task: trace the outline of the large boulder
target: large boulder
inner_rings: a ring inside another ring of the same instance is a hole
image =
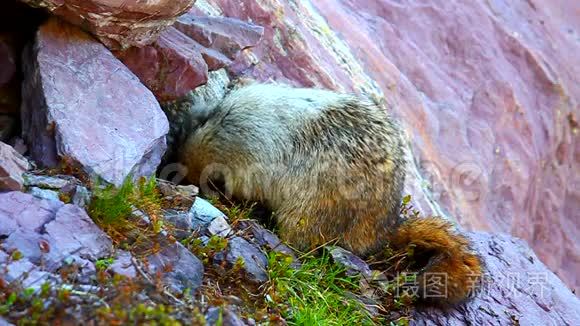
[[[229,66],[241,51],[257,44],[263,33],[262,27],[246,22],[231,18],[205,16],[190,12],[179,18],[175,25],[162,32],[157,40],[150,45],[141,47],[132,47],[115,53],[141,80],[156,96],[160,101],[165,102],[180,99],[198,86],[206,84],[208,80],[208,72],[217,70]]]
[[[85,171],[92,175],[98,175],[108,182],[118,185],[130,174],[136,177],[150,175],[154,173],[166,148],[165,136],[168,131],[168,122],[153,94],[139,82],[138,78],[132,73],[100,43],[76,27],[53,18],[39,28],[34,45],[25,54],[24,63],[25,79],[23,85],[22,125],[23,135],[29,145],[32,158],[46,166],[56,166],[62,157],[81,165]]]
[[[580,230],[578,226],[580,207],[580,143],[577,136],[580,116],[580,43],[576,42],[580,31],[574,2],[559,0],[535,4],[528,1],[430,1],[429,5],[419,6],[412,2],[366,0],[358,1],[293,1],[209,0],[196,3],[196,7],[209,14],[234,17],[264,26],[264,37],[257,46],[242,53],[230,69],[261,80],[273,79],[297,85],[320,87],[366,94],[379,102],[384,102],[402,122],[411,145],[407,189],[413,196],[415,206],[426,214],[444,215],[469,229],[506,232],[527,240],[545,263],[574,288],[580,288]]]
[[[146,1],[92,0],[20,0],[32,6],[43,8],[69,22],[83,28],[94,35],[111,49],[120,49],[132,46],[141,46],[151,43],[163,29],[172,24],[176,18],[190,9],[195,0],[160,0]]]

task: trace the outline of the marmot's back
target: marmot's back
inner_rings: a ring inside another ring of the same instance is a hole
[[[251,85],[230,92],[205,124],[190,136],[181,152],[181,161],[187,165],[189,181],[203,185],[208,177],[223,179],[227,192],[239,198],[261,201],[274,211],[277,218],[281,237],[298,248],[305,249],[336,239],[339,244],[359,254],[366,254],[385,245],[387,233],[397,222],[405,171],[402,146],[398,127],[382,108],[354,97],[321,90],[291,88],[272,85]]]

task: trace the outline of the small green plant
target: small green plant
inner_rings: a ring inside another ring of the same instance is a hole
[[[55,317],[56,311],[56,306],[62,304],[61,297],[54,295],[54,288],[48,283],[43,283],[39,292],[34,288],[23,288],[19,282],[12,284],[5,283],[0,278],[0,283],[5,285],[0,287],[0,316],[10,319],[12,314],[16,314],[18,316],[18,325],[29,325],[46,324],[47,321]],[[48,306],[46,303],[50,303]]]
[[[359,281],[357,277],[346,276],[343,268],[333,263],[326,253],[321,256],[308,255],[301,257],[301,266],[297,269],[291,267],[292,259],[285,255],[278,253],[269,253],[269,270],[270,286],[267,297],[272,309],[279,309],[290,325],[372,325],[376,322],[362,304],[349,293],[355,293],[359,291]]]
[[[412,198],[411,195],[407,195],[403,197],[400,210],[401,214],[402,215],[406,218],[415,218],[419,217],[420,212],[416,209],[414,207],[411,203]]]
[[[11,255],[11,259],[14,261],[18,261],[18,260],[22,259],[23,256],[21,252],[17,250],[14,250]]]
[[[184,324],[171,315],[175,311],[170,307],[162,304],[152,305],[141,303],[135,305],[128,308],[117,304],[112,307],[104,307],[99,309],[98,313],[103,319],[107,319],[111,322],[118,323],[162,325],[166,325],[170,326],[177,325],[182,325]]]
[[[95,268],[98,270],[105,270],[111,265],[114,263],[114,258],[110,257],[108,258],[104,258],[98,259],[95,263]]]
[[[108,185],[104,188],[96,187],[94,190],[94,195],[89,207],[90,214],[96,221],[106,225],[111,225],[123,223],[130,215],[133,210],[132,203],[132,198],[135,192],[135,187],[130,178],[128,179],[118,188],[116,188],[112,185]]]
[[[6,300],[3,304],[0,305],[0,315],[3,315],[9,312],[11,307],[16,301],[18,298],[17,294],[14,292],[13,292],[9,294]]]
[[[196,235],[192,235],[191,237],[186,239],[182,240],[182,244],[184,245],[193,253],[206,264],[209,263],[216,253],[220,252],[227,248],[228,243],[228,239],[215,235],[210,238],[205,245],[201,239],[196,237]]]
[[[112,238],[115,245],[126,250],[129,250],[140,255],[147,255],[159,249],[156,235],[167,229],[162,216],[162,197],[158,191],[155,178],[141,178],[135,183],[132,178],[128,177],[120,187],[109,186],[94,186],[93,195],[88,210],[89,214],[98,225]],[[139,215],[145,215],[148,219],[143,219]]]
[[[92,217],[106,225],[112,225],[126,222],[126,221],[136,207],[149,215],[159,215],[161,205],[161,197],[157,189],[156,179],[152,177],[148,179],[144,178],[140,178],[138,182],[134,183],[131,177],[128,177],[118,189],[112,185],[108,185],[104,187],[95,187],[93,198],[89,208]],[[153,219],[152,216],[148,216]]]

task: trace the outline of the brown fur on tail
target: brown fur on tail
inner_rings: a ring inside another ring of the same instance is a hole
[[[419,287],[417,295],[422,299],[434,303],[446,305],[455,305],[462,302],[470,296],[480,283],[483,272],[482,264],[480,258],[471,251],[468,240],[463,236],[455,232],[451,223],[441,218],[433,217],[429,218],[413,218],[402,224],[390,238],[390,245],[396,249],[406,249],[413,247],[413,259],[423,260],[418,272],[415,284]]]

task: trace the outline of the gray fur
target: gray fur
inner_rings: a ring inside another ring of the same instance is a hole
[[[307,249],[335,239],[343,246],[359,254],[369,254],[386,244],[387,234],[398,224],[399,208],[405,173],[405,164],[399,127],[380,106],[353,96],[322,90],[293,88],[268,84],[256,84],[233,89],[215,108],[202,126],[191,130],[179,152],[179,159],[188,169],[188,179],[204,189],[208,178],[221,179],[226,183],[226,194],[243,199],[260,201],[273,210],[277,218],[281,237],[299,249]]]

